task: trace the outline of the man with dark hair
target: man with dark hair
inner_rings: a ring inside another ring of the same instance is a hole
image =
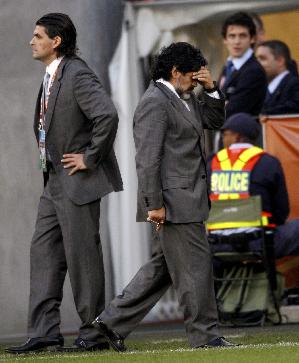
[[[251,17],[256,27],[256,40],[254,46],[255,49],[262,43],[265,41],[265,31],[264,24],[262,19],[257,13],[251,12],[249,14]],[[294,59],[290,59],[290,61],[287,66],[289,71],[295,76],[298,77],[298,69],[296,61]]]
[[[204,221],[208,218],[209,204],[207,191],[204,134],[204,128],[217,129],[224,123],[224,100],[214,83],[200,50],[187,43],[180,42],[163,49],[157,57],[153,72],[153,80],[139,103],[135,112],[133,125],[136,150],[136,166],[138,178],[138,194],[137,221],[141,222],[148,221],[152,223],[152,255],[150,261],[142,267],[120,295],[116,297],[93,323],[104,335],[116,351],[125,351],[124,340],[150,310],[172,283],[176,291],[184,316],[185,325],[190,345],[195,348],[233,345],[219,335],[217,324],[217,311],[213,286],[211,257],[206,235]],[[200,83],[204,89],[202,101],[198,100],[192,91]]]
[[[268,92],[262,108],[261,113],[265,115],[286,114],[294,114],[299,113],[299,79],[289,71],[289,66],[291,63],[291,55],[288,47],[284,42],[277,40],[270,40],[262,43],[257,47],[256,54],[258,60],[263,67],[266,73],[268,81]]]
[[[254,44],[256,35],[256,29],[252,19],[247,13],[239,12],[228,17],[225,21],[222,28],[222,34],[224,42],[229,54],[226,65],[223,69],[220,79],[219,85],[226,97],[226,116],[228,117],[239,112],[246,112],[254,116],[258,116],[260,112],[266,94],[267,82],[264,70],[257,61],[254,55],[252,48]]]
[[[100,199],[109,192],[122,190],[122,182],[113,148],[118,125],[118,117],[114,106],[95,75],[83,60],[76,56],[76,30],[70,18],[66,14],[52,13],[44,16],[38,20],[30,43],[34,59],[40,60],[46,67],[46,72],[37,100],[34,121],[34,129],[40,153],[40,165],[44,175],[45,187],[40,200],[35,230],[31,245],[30,258],[31,265],[28,328],[29,339],[24,345],[6,349],[11,353],[23,353],[35,351],[54,346],[63,346],[64,340],[60,332],[60,306],[63,295],[63,284],[68,270],[77,311],[81,320],[80,332],[72,348],[67,349],[79,351],[110,348],[103,338],[91,324],[97,314],[104,309],[105,299],[105,291],[103,260],[99,233]]]

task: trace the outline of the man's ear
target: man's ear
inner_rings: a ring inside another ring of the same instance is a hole
[[[257,40],[257,36],[255,34],[253,37],[252,35],[250,42],[251,46],[255,46],[253,45],[255,44]]]
[[[276,61],[281,67],[284,66],[287,68],[286,61],[284,57],[282,56],[277,56],[275,59]]]
[[[178,71],[176,67],[177,66],[173,66],[172,70],[171,71],[171,78],[176,79],[180,76],[181,72]]]
[[[53,49],[55,49],[60,46],[60,45],[62,42],[62,40],[60,36],[56,36],[52,39],[53,41]]]

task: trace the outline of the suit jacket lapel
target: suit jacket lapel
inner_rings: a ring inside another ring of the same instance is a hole
[[[181,99],[180,99],[170,90],[164,85],[162,83],[156,82],[155,84],[170,100],[173,107],[191,124],[199,135],[201,135],[201,130],[199,121],[194,117],[193,118],[192,112],[189,111],[183,103]]]
[[[227,81],[225,80],[227,79],[224,80],[223,89],[227,89],[234,80],[236,78],[237,78],[241,69],[237,70],[234,70],[233,72]]]
[[[278,102],[282,92],[287,83],[290,76],[289,75],[289,74],[285,76],[278,85],[274,92],[269,97],[264,103],[264,104],[266,107],[270,107],[274,105]]]
[[[58,67],[58,70],[56,78],[54,81],[50,91],[50,95],[49,96],[47,110],[45,116],[45,132],[47,133],[50,127],[51,122],[57,98],[61,84],[60,81],[62,77],[64,68],[66,63],[68,62],[68,59],[64,57]]]
[[[254,55],[252,55],[242,66],[239,70],[234,70],[227,82],[225,82],[225,89],[227,89],[234,80],[236,78],[240,75],[240,73],[244,71],[249,64],[253,61],[254,57]]]
[[[276,101],[280,96],[289,79],[290,75],[291,74],[287,74],[281,81],[278,85],[276,89],[270,98],[271,103],[275,103]]]
[[[35,112],[34,117],[34,130],[37,140],[38,138],[38,131],[40,116],[41,98],[43,87],[43,83],[42,83],[39,90],[38,96],[36,102]]]

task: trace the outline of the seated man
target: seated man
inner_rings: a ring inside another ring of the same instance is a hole
[[[227,119],[222,128],[223,141],[225,148],[221,150],[210,159],[207,164],[208,172],[208,180],[210,200],[248,197],[250,195],[260,195],[262,200],[262,210],[271,214],[271,222],[277,225],[277,231],[274,237],[275,258],[286,256],[299,254],[299,219],[286,222],[287,217],[289,213],[289,207],[288,194],[286,186],[284,174],[280,163],[278,159],[268,154],[264,150],[253,145],[254,140],[257,138],[260,129],[258,124],[253,117],[245,113],[238,113]],[[243,161],[243,166],[238,168],[239,172],[243,172],[248,181],[242,183],[239,188],[234,185],[237,190],[224,190],[222,186],[216,185],[221,178],[217,177],[222,170],[233,170],[235,163],[241,161]],[[260,248],[260,241],[254,241],[251,245],[251,249],[255,250]],[[224,193],[218,193],[219,190],[224,191]]]
[[[291,55],[288,47],[284,42],[277,40],[264,41],[257,47],[256,54],[258,60],[263,67],[266,73],[268,81],[268,91],[262,108],[261,113],[265,115],[286,114],[294,114],[299,113],[299,79],[290,72],[289,67],[291,63]]]

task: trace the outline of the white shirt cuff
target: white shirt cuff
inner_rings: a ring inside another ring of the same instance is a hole
[[[209,96],[216,99],[220,99],[220,95],[219,95],[218,91],[215,91],[211,93],[205,92],[208,96]]]

